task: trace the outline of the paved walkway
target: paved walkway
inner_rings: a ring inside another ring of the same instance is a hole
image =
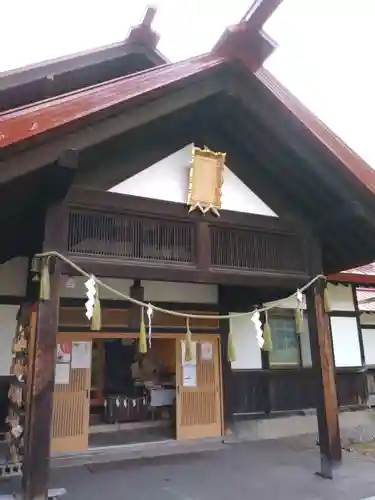
[[[51,487],[65,487],[69,492],[63,499],[70,500],[240,500],[360,500],[375,496],[375,459],[352,452],[344,452],[344,463],[334,480],[324,480],[314,475],[319,463],[318,450],[311,438],[295,438],[293,439],[228,445],[225,450],[206,453],[165,457],[150,460],[132,461],[90,466],[72,469],[59,469],[52,472]],[[10,482],[0,484],[0,493],[9,493],[15,485]]]

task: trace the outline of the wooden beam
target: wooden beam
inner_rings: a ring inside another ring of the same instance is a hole
[[[256,30],[260,30],[281,4],[284,0],[253,0],[250,7],[242,18],[242,22],[245,22],[250,25],[251,29]]]
[[[34,357],[32,380],[32,392],[30,400],[28,420],[28,439],[24,461],[22,488],[23,498],[30,500],[39,500],[47,498],[50,460],[50,448],[53,402],[54,380],[55,375],[56,337],[58,331],[60,267],[60,263],[51,258],[50,262],[51,294],[50,300],[39,302],[37,310],[37,320],[35,342],[33,347]],[[57,204],[47,210],[45,225],[45,234],[43,250],[61,250],[61,242],[65,235],[63,219],[61,217],[61,204]]]
[[[351,290],[352,294],[355,313],[357,326],[359,345],[360,349],[361,363],[362,366],[366,366],[365,350],[364,346],[362,330],[361,319],[361,315],[359,307],[358,299],[356,291],[357,288],[355,284],[351,284]]]
[[[241,98],[244,105],[250,112],[255,113],[275,138],[289,147],[291,151],[308,164],[318,175],[321,181],[332,187],[334,192],[339,193],[344,201],[350,199],[363,205],[370,220],[374,221],[375,213],[373,199],[373,194],[349,169],[344,167],[341,163],[316,135],[311,132],[301,121],[297,116],[293,116],[291,112],[282,101],[269,90],[256,76],[242,73],[239,71],[237,76],[233,80],[233,93]]]
[[[137,213],[141,215],[158,215],[162,217],[175,218],[182,220],[198,222],[202,220],[202,215],[199,211],[195,211],[189,214],[187,206],[181,203],[145,198],[139,196],[127,195],[101,191],[96,189],[89,189],[78,186],[72,188],[68,194],[66,200],[70,207],[83,207],[88,210],[92,209],[105,211],[107,210],[113,213]],[[271,231],[284,232],[288,234],[297,234],[295,226],[289,222],[276,217],[272,217],[255,214],[247,214],[223,209],[220,213],[220,223],[230,225],[239,226],[243,226]],[[217,217],[210,213],[206,213],[205,218],[208,222],[213,223],[218,221]]]
[[[191,113],[178,113],[178,117],[170,117],[156,121],[144,126],[141,135],[137,129],[84,152],[84,160],[75,177],[75,184],[87,187],[96,187],[102,189],[109,189],[117,184],[138,173],[184,147],[191,142],[194,142],[194,128],[192,124]]]
[[[222,383],[223,414],[224,422],[224,434],[229,435],[234,432],[233,423],[233,403],[232,396],[234,388],[233,385],[233,376],[231,364],[228,360],[228,339],[230,328],[230,319],[219,319],[220,338]],[[229,307],[230,299],[230,291],[225,287],[219,286],[219,298],[218,302],[220,315],[226,315],[231,312]]]
[[[324,277],[309,288],[306,293],[311,352],[313,369],[317,383],[317,412],[320,453],[320,470],[318,474],[325,478],[332,479],[334,470],[341,462],[342,458],[340,433],[338,415],[338,407],[332,342],[328,316],[324,309],[324,288],[326,284]],[[314,252],[314,246],[311,251]]]
[[[118,260],[90,258],[70,255],[71,259],[88,273],[101,277],[125,279],[136,279],[156,281],[164,281],[221,284],[226,285],[258,286],[293,289],[304,285],[309,277],[305,274],[294,274],[290,273],[253,271],[240,269],[236,270],[219,269],[203,270],[190,265],[167,265],[163,263],[158,264],[146,262],[140,262],[129,260]],[[62,265],[62,274],[74,276],[78,274],[67,264]]]

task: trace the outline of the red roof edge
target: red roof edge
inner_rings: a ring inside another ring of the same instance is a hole
[[[330,281],[335,281],[344,283],[361,284],[375,284],[375,275],[370,275],[351,273],[335,273],[337,274],[328,275],[327,278]]]

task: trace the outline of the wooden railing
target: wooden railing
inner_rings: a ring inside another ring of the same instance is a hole
[[[68,250],[70,253],[100,257],[113,257],[131,260],[156,261],[189,264],[194,262],[194,227],[186,222],[179,222],[150,217],[121,214],[104,214],[100,212],[95,212],[76,209],[71,209],[69,216]]]
[[[155,262],[196,266],[200,260],[199,255],[203,250],[209,253],[208,267],[245,271],[252,270],[302,273],[306,272],[306,256],[303,239],[293,234],[250,227],[233,227],[229,225],[209,224],[205,226],[209,232],[209,237],[204,241],[200,241],[203,232],[198,230],[199,223],[196,219],[188,220],[129,213],[108,213],[80,208],[70,208],[68,220],[68,238],[67,249],[70,254],[100,258],[112,258],[148,262]]]
[[[250,230],[247,228],[233,228],[213,226],[210,228],[211,246],[211,265],[219,267],[225,267],[242,269],[275,270],[302,272],[306,270],[305,254],[302,240],[297,236],[292,234],[272,233],[259,230]]]
[[[316,407],[317,380],[312,369],[304,368],[292,370],[279,370],[233,371],[232,375],[233,379],[233,412],[238,415],[255,414],[264,414],[276,412],[296,411]],[[366,405],[368,396],[366,375],[362,372],[339,370],[336,374],[337,392],[340,407],[360,407]]]
[[[142,279],[164,279],[159,272],[162,266],[169,273],[180,271],[179,281],[219,282],[219,274],[232,284],[247,284],[250,274],[254,280],[267,274],[270,279],[277,274],[279,280],[290,279],[303,282],[307,279],[308,246],[306,238],[293,226],[275,217],[271,217],[222,211],[219,218],[210,214],[202,215],[199,211],[189,214],[186,205],[86,189],[75,188],[67,201],[65,250],[74,258],[90,257],[92,262],[108,266],[111,261],[119,265],[147,268],[151,278],[143,272]],[[231,278],[236,274],[241,283]]]

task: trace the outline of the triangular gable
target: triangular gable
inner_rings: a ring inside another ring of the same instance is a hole
[[[110,189],[111,192],[186,204],[187,199],[189,171],[192,155],[192,144],[187,146],[130,178],[124,181]],[[224,180],[222,190],[222,209],[238,212],[270,216],[278,216],[227,167],[224,168]]]

